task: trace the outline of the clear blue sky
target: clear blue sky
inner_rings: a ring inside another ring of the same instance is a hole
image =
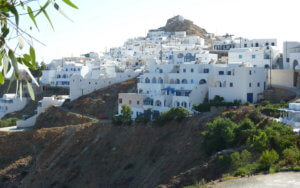
[[[48,62],[52,59],[67,56],[77,56],[83,53],[91,51],[99,52],[109,48],[122,45],[126,39],[145,35],[146,30],[159,27],[165,25],[167,19],[175,15],[179,14],[192,21],[209,32],[220,34],[228,33],[250,38],[277,38],[282,41],[287,40],[295,40],[300,41],[299,8],[300,6],[300,0],[71,0],[79,7],[79,11],[64,5],[63,1],[57,0],[63,10],[74,22],[68,20],[50,6],[49,13],[55,28],[54,32],[42,14],[37,20],[40,28],[40,33],[34,31],[33,34],[47,45],[46,47],[40,45],[36,43],[34,45],[39,59]],[[25,24],[33,26],[30,20],[24,20]]]

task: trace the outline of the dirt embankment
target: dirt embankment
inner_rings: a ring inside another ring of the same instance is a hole
[[[61,108],[54,107],[50,107],[43,113],[38,117],[36,123],[34,127],[36,129],[46,128],[57,127],[61,127],[69,125],[78,125],[90,122],[97,121],[97,120],[78,114],[66,111]]]
[[[82,114],[90,115],[99,118],[99,116],[107,116],[111,117],[115,114],[117,113],[118,103],[118,94],[120,93],[124,93],[137,92],[137,79],[132,80],[116,84],[99,90],[87,95],[81,97],[69,103],[65,104],[64,103],[64,107],[72,111]]]
[[[122,126],[118,127],[107,124],[93,123],[87,123],[84,125],[77,125],[42,129],[18,133],[1,133],[0,138],[0,183],[1,187],[12,187],[16,186],[27,187],[136,187],[151,188],[159,185],[168,183],[173,177],[203,164],[207,159],[204,154],[201,144],[203,125],[207,122],[213,119],[216,115],[210,114],[206,114],[201,116],[193,117],[181,123],[171,122],[162,127],[158,127],[147,125],[138,125],[127,127]],[[189,180],[185,179],[185,185],[193,184],[198,177],[189,176]],[[173,183],[168,187],[177,187],[182,184]],[[200,171],[205,175],[206,171]]]

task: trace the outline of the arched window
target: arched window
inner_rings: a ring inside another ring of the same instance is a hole
[[[67,78],[67,77],[64,73],[63,78]]]
[[[180,106],[180,102],[176,101],[175,100],[174,106],[180,107],[178,106]]]
[[[178,79],[176,79],[176,84],[180,84],[180,80]]]
[[[158,83],[162,83],[161,84],[163,83],[163,79],[160,77],[159,76]]]
[[[61,78],[61,74],[60,76],[58,73],[57,78]]]
[[[269,69],[271,67],[267,64],[265,64],[264,68],[267,69]]]
[[[158,100],[155,102],[155,106],[161,106],[162,104],[160,100]]]
[[[199,82],[199,85],[206,84],[207,83],[205,79],[201,79]]]
[[[187,103],[186,102],[182,102],[181,105],[182,106],[186,108],[187,108]]]
[[[145,83],[150,83],[150,79],[148,77],[145,79]]]
[[[157,81],[155,77],[152,78],[152,83],[157,83]]]
[[[183,79],[182,82],[182,84],[188,84],[188,81],[185,79]]]

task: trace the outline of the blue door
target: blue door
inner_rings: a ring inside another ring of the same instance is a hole
[[[253,93],[247,93],[247,100],[249,103],[253,103]]]

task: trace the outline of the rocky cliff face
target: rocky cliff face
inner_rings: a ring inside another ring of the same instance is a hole
[[[187,35],[196,35],[201,37],[202,38],[206,39],[208,38],[207,35],[208,34],[206,30],[196,25],[191,21],[183,18],[184,17],[177,15],[179,16],[176,16],[167,20],[167,22],[165,26],[160,28],[161,29],[168,32],[182,31],[186,31],[187,33]]]

